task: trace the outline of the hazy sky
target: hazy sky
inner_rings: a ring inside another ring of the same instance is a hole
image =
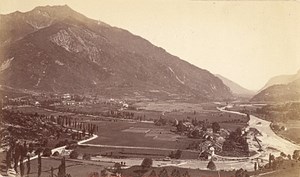
[[[207,69],[211,72],[220,74],[232,80],[249,89],[260,89],[270,77],[281,74],[292,74],[297,72],[300,68],[300,1],[246,1],[240,2],[232,1],[228,2],[222,1],[172,0],[25,0],[1,0],[0,5],[0,13],[5,14],[13,12],[17,10],[23,12],[31,10],[36,6],[45,5],[66,4],[75,10],[91,18],[103,21],[113,26],[124,28],[137,35],[141,36],[156,45],[165,49],[170,53],[179,57],[201,68]]]

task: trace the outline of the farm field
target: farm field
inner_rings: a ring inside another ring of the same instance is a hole
[[[146,157],[159,160],[163,159],[169,155],[172,151],[174,152],[177,150],[167,149],[146,149],[138,148],[140,149],[135,148],[135,149],[130,148],[114,147],[94,147],[82,145],[81,145],[76,148],[77,152],[82,155],[85,154],[89,154],[93,156],[99,156],[117,158],[146,158]],[[195,151],[183,150],[182,151],[181,159],[197,159],[199,155],[199,152]]]
[[[232,131],[236,130],[239,127],[246,127],[248,119],[244,116],[221,112],[217,110],[203,110],[200,104],[199,106],[197,111],[192,111],[188,109],[179,110],[164,113],[164,116],[161,111],[153,110],[155,111],[147,110],[140,110],[132,111],[136,117],[143,117],[143,120],[152,120],[154,121],[160,118],[166,119],[170,123],[165,126],[157,126],[152,123],[147,123],[134,120],[118,120],[121,118],[115,118],[111,119],[100,116],[93,116],[93,117],[85,115],[70,113],[61,113],[38,107],[17,107],[16,109],[22,112],[36,112],[40,114],[51,115],[56,115],[67,114],[80,121],[94,124],[98,126],[99,130],[97,133],[98,138],[91,141],[89,144],[97,144],[121,146],[157,147],[175,149],[186,149],[190,143],[196,140],[183,137],[170,131],[176,129],[176,128],[170,125],[176,120],[185,120],[190,121],[194,119],[198,121],[205,121],[209,123],[218,122],[222,128]],[[196,104],[187,104],[192,106],[196,107]],[[212,108],[214,106],[208,105]],[[132,110],[128,110],[129,113]]]
[[[64,113],[51,110],[42,108],[41,107],[31,106],[17,106],[19,107],[14,107],[10,110],[15,111],[17,111],[25,113],[30,113],[32,114],[37,113],[37,114],[49,116],[50,115],[56,116],[61,115],[72,115],[72,113]]]
[[[163,170],[168,176],[172,176],[172,172],[173,174],[175,170],[178,171],[181,176],[199,177],[219,177],[217,176],[226,177],[232,177],[234,176],[234,172],[232,171],[211,171],[207,170],[191,169],[176,167],[169,166],[167,167],[158,167],[145,170],[143,176],[150,176],[153,170],[155,173],[156,174],[160,174]],[[136,177],[140,176],[136,173],[140,171],[141,171],[141,167],[136,166],[130,167],[132,168],[122,170],[122,176],[127,176]]]
[[[176,141],[165,140],[155,139],[155,135],[150,136],[146,136],[145,131],[149,130],[156,131],[157,136],[165,134],[169,134],[169,136],[179,136],[174,133],[172,135],[170,131],[173,127],[169,126],[158,127],[153,124],[149,123],[135,122],[120,121],[116,122],[102,121],[97,123],[94,122],[97,126],[98,124],[99,132],[97,132],[98,138],[87,143],[92,144],[101,144],[105,145],[126,146],[151,147],[172,148],[177,149],[175,148],[184,148],[183,143],[180,147],[180,143]],[[136,128],[136,132],[132,131]],[[138,130],[145,130],[143,131],[137,131]]]
[[[116,110],[120,109],[123,106],[119,104],[99,103],[96,103],[98,104],[94,104],[78,105],[70,105],[72,106],[65,105],[55,106],[55,109],[59,111],[66,112],[72,112],[83,113],[96,114],[101,113],[105,111]]]
[[[104,169],[104,167],[114,166],[113,165],[113,163],[103,162],[99,163],[95,162],[82,161],[78,160],[70,160],[66,159],[66,170],[67,174],[69,174],[73,177],[85,177],[89,176],[92,172],[98,172],[100,175],[100,171]],[[55,168],[54,169],[54,173],[56,176],[58,172],[58,168],[61,163],[61,159],[47,158],[42,158],[42,172],[41,177],[49,177],[51,173],[51,167]],[[31,161],[31,171],[29,177],[36,177],[37,175],[38,167],[38,163],[37,159]],[[25,163],[25,173],[27,169]]]
[[[150,110],[154,111],[167,112],[177,111],[186,112],[194,112],[194,111],[198,112],[206,110],[216,110],[217,105],[213,103],[203,103],[199,104],[191,103],[181,103],[173,101],[159,101],[157,102],[142,102],[134,103],[133,106],[138,108],[139,109]]]
[[[298,120],[289,120],[289,121],[282,123],[279,124],[287,128],[285,129],[287,130],[283,131],[276,132],[277,134],[290,140],[298,144],[300,144],[300,121]]]

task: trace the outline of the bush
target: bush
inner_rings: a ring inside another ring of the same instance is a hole
[[[153,160],[149,158],[146,158],[142,161],[141,166],[144,168],[150,168],[152,166],[153,162]]]
[[[39,147],[41,148],[39,148],[36,150],[35,151],[35,155],[37,155],[43,152],[43,148]]]
[[[120,173],[121,169],[121,164],[119,163],[115,163],[114,165],[115,171],[116,173]]]
[[[181,157],[182,151],[180,150],[178,150],[174,153],[172,150],[171,153],[169,155],[170,159],[171,158],[179,159]]]
[[[57,147],[61,147],[67,145],[69,143],[68,140],[62,140],[64,141],[60,141],[55,145],[56,149]]]
[[[84,154],[83,156],[83,160],[91,160],[91,155],[89,154]]]
[[[59,152],[57,151],[56,151],[51,155],[56,157],[59,156]]]
[[[45,148],[43,151],[43,156],[46,157],[50,157],[52,153],[50,148]]]
[[[212,170],[216,170],[216,166],[214,162],[213,161],[209,161],[208,165],[207,166],[208,169]]]
[[[77,159],[79,155],[77,151],[75,151],[75,150],[70,153],[70,158],[73,159]]]

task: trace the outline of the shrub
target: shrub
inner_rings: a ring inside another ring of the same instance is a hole
[[[59,156],[59,152],[57,151],[56,151],[51,155],[56,157],[57,156]]]
[[[73,150],[70,154],[70,158],[73,159],[77,159],[79,154],[78,153],[78,152],[74,150],[74,152]]]
[[[62,140],[64,141],[60,141],[54,146],[56,147],[60,147],[64,146],[68,144],[68,140]]]
[[[146,158],[142,161],[141,166],[144,168],[150,168],[152,166],[153,162],[154,161],[150,158]]]
[[[213,161],[209,161],[208,165],[207,166],[208,169],[212,170],[216,170],[216,166],[214,162]]]
[[[42,151],[43,153],[43,148],[37,148],[39,149],[35,150],[35,155],[37,155],[41,153]]]
[[[50,157],[52,153],[50,148],[45,148],[43,152],[43,156],[46,157]]]
[[[89,154],[84,154],[83,156],[83,160],[91,160],[91,155]]]

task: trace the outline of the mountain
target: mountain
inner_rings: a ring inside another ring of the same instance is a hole
[[[263,90],[256,95],[250,100],[252,101],[268,101],[277,102],[296,101],[300,101],[300,79],[299,79],[287,84],[273,85]]]
[[[177,57],[170,54],[163,49],[155,46],[148,41],[125,30],[117,28],[96,20],[90,19],[66,6],[46,6],[37,8],[25,13],[17,12],[0,16],[1,25],[0,50],[0,84],[6,86],[14,88],[45,92],[91,94],[97,94],[109,97],[116,97],[140,99],[183,99],[187,100],[194,99],[198,101],[221,100],[233,98],[230,90],[221,80],[206,70],[197,67]]]
[[[260,91],[261,91],[273,85],[286,84],[290,83],[298,79],[300,79],[300,68],[297,73],[292,75],[282,75],[276,76],[270,79]]]
[[[223,83],[228,87],[229,87],[232,92],[235,96],[242,97],[250,97],[256,94],[254,93],[256,92],[247,89],[234,82],[233,81],[226,78],[218,74],[216,74],[217,77],[222,80]]]

